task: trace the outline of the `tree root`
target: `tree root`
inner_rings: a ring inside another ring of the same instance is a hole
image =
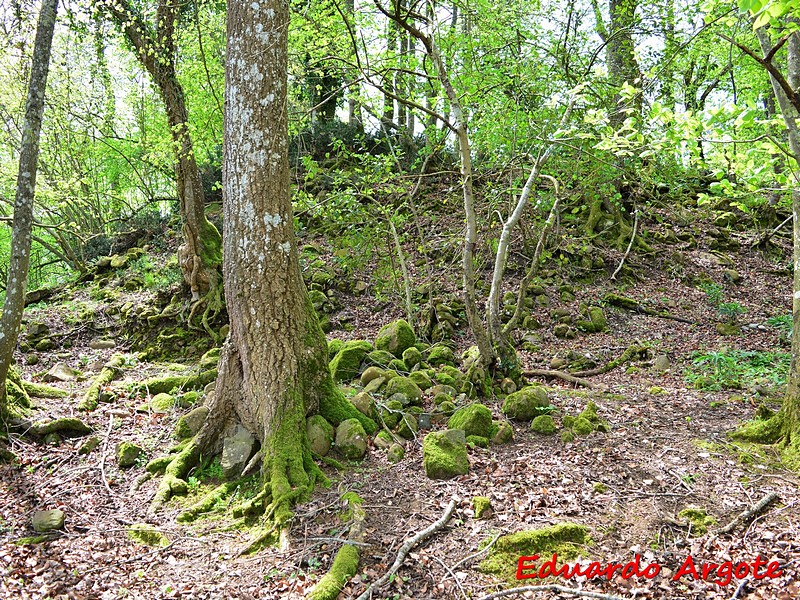
[[[542,369],[530,369],[523,372],[524,377],[535,377],[556,378],[590,389],[597,389],[597,385],[585,379],[583,379],[562,371]]]
[[[573,375],[580,378],[593,376],[606,373],[633,359],[638,355],[645,353],[648,349],[645,345],[633,344],[626,349],[618,358],[611,361],[600,367],[593,369],[575,372]]]
[[[751,508],[742,512],[738,515],[726,525],[711,533],[715,535],[722,535],[731,533],[738,525],[748,523],[754,518],[764,512],[769,505],[780,497],[773,492],[769,492],[758,503]]]
[[[236,491],[245,480],[244,478],[233,481],[223,483],[207,494],[199,501],[178,516],[178,522],[183,523],[189,523],[194,521],[202,514],[209,512],[221,501]]]
[[[22,384],[22,388],[31,398],[37,398],[56,399],[68,397],[69,393],[65,390],[47,385],[23,381]]]
[[[65,417],[46,422],[34,423],[24,419],[13,420],[9,422],[9,428],[27,435],[32,435],[36,437],[43,437],[51,433],[63,433],[74,436],[82,436],[93,432],[92,428],[79,419],[69,417]]]
[[[337,552],[330,569],[328,573],[322,577],[306,596],[307,600],[336,600],[347,581],[356,575],[360,558],[360,547],[364,540],[366,512],[363,508],[363,501],[356,493],[350,492],[343,495],[343,499],[348,506],[350,529],[348,539]]]
[[[222,285],[218,282],[213,282],[207,293],[192,304],[187,320],[189,327],[197,329],[200,328],[193,324],[201,308],[200,324],[205,332],[218,344],[222,341],[219,333],[214,330],[211,323],[219,314],[224,307],[222,291]]]
[[[185,495],[188,491],[188,484],[184,479],[192,467],[196,465],[200,457],[200,446],[193,439],[170,461],[166,468],[150,508],[151,512],[155,513],[175,495]]]
[[[627,600],[620,596],[613,595],[572,588],[565,586],[554,584],[549,585],[523,586],[507,589],[480,597],[478,600],[492,600],[503,597],[521,594],[528,592],[547,591],[556,592],[560,594],[565,594],[602,600]]]
[[[187,390],[197,390],[202,389],[209,383],[216,380],[218,373],[216,368],[194,375],[170,376],[166,377],[149,379],[139,383],[137,389],[151,394],[166,393],[171,393],[174,389]]]
[[[100,392],[103,387],[108,385],[121,374],[121,369],[124,365],[126,359],[121,355],[115,355],[105,365],[87,390],[82,401],[78,404],[78,409],[89,411],[96,409],[99,401]]]

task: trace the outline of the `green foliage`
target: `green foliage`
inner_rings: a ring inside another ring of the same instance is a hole
[[[765,383],[773,385],[785,384],[791,358],[789,353],[731,350],[729,351],[697,352],[693,355],[691,364],[685,372],[686,378],[698,388],[707,390],[736,389],[756,383]]]
[[[767,319],[766,323],[783,333],[786,340],[790,340],[792,336],[793,324],[793,320],[791,312],[786,314],[773,316]]]
[[[701,283],[699,287],[704,292],[709,303],[715,307],[719,306],[722,300],[723,294],[723,286],[719,284],[711,282]]]

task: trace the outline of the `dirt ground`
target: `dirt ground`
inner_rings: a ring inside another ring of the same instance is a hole
[[[694,271],[721,283],[726,267],[702,249],[684,248],[678,271],[671,250],[661,247],[653,257],[628,257],[639,278],[621,286],[604,278],[576,287],[576,301],[562,304],[556,293],[552,304],[534,311],[546,323],[554,306],[575,309],[580,302],[595,303],[612,290],[694,322],[685,323],[608,307],[609,331],[562,341],[544,328],[540,352],[520,351],[526,368],[546,368],[558,350],[574,350],[604,363],[638,340],[669,359],[669,371],[656,371],[650,359],[637,361],[591,379],[602,389],[586,390],[559,380],[535,380],[549,385],[557,416],[579,413],[591,398],[611,430],[568,441],[532,433],[527,422],[514,422],[514,443],[470,450],[470,473],[449,481],[428,480],[422,468],[421,437],[407,444],[405,459],[391,466],[381,451],[371,448],[365,461],[342,473],[324,466],[334,483],[297,508],[288,550],[267,549],[253,556],[238,556],[249,534],[220,519],[202,520],[192,526],[175,523],[182,505],[173,502],[154,516],[147,511],[158,481],[148,481],[135,492],[131,486],[144,471],[142,463],[127,470],[117,468],[113,451],[120,440],[137,440],[154,459],[171,444],[171,430],[182,409],[158,415],[134,410],[142,400],[123,396],[82,417],[93,427],[101,445],[87,456],[77,454],[84,438],[66,439],[55,446],[13,435],[11,447],[19,463],[0,465],[0,597],[11,599],[300,598],[325,572],[347,533],[338,517],[343,491],[353,490],[363,497],[367,514],[366,543],[358,576],[345,587],[341,598],[354,598],[390,567],[402,542],[438,519],[452,498],[458,506],[447,526],[411,552],[395,578],[372,598],[481,598],[506,586],[480,570],[479,549],[498,535],[570,521],[588,526],[593,543],[585,548],[583,563],[626,563],[636,555],[661,567],[658,576],[588,580],[528,579],[523,584],[554,584],[601,593],[601,597],[672,599],[790,599],[800,597],[800,478],[780,466],[772,452],[746,451],[733,445],[726,435],[765,402],[774,409],[779,406],[781,387],[761,382],[745,382],[742,390],[698,390],[685,376],[694,352],[727,349],[788,352],[780,330],[765,325],[767,318],[790,311],[790,277],[777,261],[747,247],[731,255],[742,282],[724,285],[726,302],[739,302],[747,311],[740,318],[743,334],[724,338],[714,327],[720,319],[702,291],[685,283]],[[695,563],[778,561],[782,575],[773,578],[732,580],[725,585],[685,576],[672,580],[690,555]],[[71,350],[41,353],[39,364],[25,368],[26,379],[60,361],[87,371],[124,348],[124,332],[114,330],[121,348],[92,351],[86,344],[97,333],[89,328],[74,336]],[[370,339],[397,309],[354,297],[345,308],[358,326],[345,337]],[[34,535],[30,520],[35,511],[57,508],[67,513],[65,529],[43,544],[16,544],[20,538]],[[76,406],[90,379],[61,385],[71,393],[68,399],[38,401],[37,419],[77,414]],[[134,543],[126,534],[128,525],[150,522],[169,538],[169,546],[155,548]],[[778,498],[753,520],[719,536],[714,531],[772,492]],[[716,520],[707,533],[696,537],[678,513],[688,507],[701,507]],[[57,305],[39,312],[55,332],[69,330]],[[143,363],[125,369],[125,379],[133,382],[158,371],[160,366]],[[493,511],[489,519],[474,519],[472,497],[489,496]],[[520,593],[517,597],[538,598],[570,597],[550,590]],[[605,262],[613,268],[623,254],[610,251]],[[500,419],[500,401],[484,400]]]

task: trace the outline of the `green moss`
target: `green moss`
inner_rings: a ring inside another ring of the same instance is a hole
[[[69,393],[65,390],[47,385],[23,381],[22,386],[23,390],[31,397],[38,398],[55,399],[68,397]]]
[[[473,510],[475,519],[482,519],[491,517],[492,511],[491,503],[489,497],[479,496],[475,496],[472,500]]]
[[[423,441],[423,464],[427,476],[432,479],[448,479],[468,472],[469,464],[466,449],[466,441],[463,430],[451,430],[441,432],[433,432],[428,434]]]
[[[561,434],[561,438],[562,442],[567,443],[573,442],[575,440],[575,436],[574,432],[570,429],[564,429]]]
[[[482,448],[488,448],[490,441],[487,437],[476,435],[470,435],[466,437],[466,442],[471,445]]]
[[[47,542],[53,540],[58,534],[46,534],[44,535],[30,536],[17,539],[13,543],[18,546],[33,545]]]
[[[691,534],[695,537],[699,537],[707,533],[709,527],[717,524],[717,519],[708,515],[705,509],[697,507],[689,507],[679,512],[678,516],[689,522],[691,529]]]
[[[575,419],[575,420],[572,426],[574,433],[580,436],[585,436],[590,434],[594,431],[594,427],[590,421],[584,417],[580,416]]]
[[[731,433],[731,438],[736,440],[764,444],[773,444],[779,441],[784,435],[784,428],[783,415],[780,413],[766,420],[755,420],[747,422]]]
[[[539,415],[532,420],[531,429],[535,432],[545,435],[551,435],[556,432],[557,428],[551,415]]]
[[[355,418],[361,423],[366,433],[370,435],[377,431],[377,425],[373,420],[362,413],[350,402],[346,398],[339,388],[333,383],[332,379],[326,378],[324,383],[320,402],[319,413],[330,423],[335,426],[348,419]]]
[[[377,334],[375,341],[375,347],[379,350],[383,350],[392,353],[397,359],[401,358],[405,350],[414,346],[416,342],[416,337],[412,328],[405,319],[400,319],[382,327]]]
[[[222,238],[216,227],[210,222],[204,218],[201,224],[200,239],[201,248],[200,249],[200,257],[204,266],[210,269],[217,269],[222,263]]]
[[[142,391],[156,395],[163,393],[169,394],[177,390],[199,390],[217,379],[217,369],[212,369],[201,373],[193,375],[171,376],[166,377],[149,379],[139,383],[136,387],[137,391]]]
[[[601,482],[594,482],[593,485],[593,491],[596,493],[600,494],[604,493],[608,490],[608,486],[605,484]]]
[[[528,421],[550,409],[551,403],[546,389],[541,386],[533,385],[524,388],[507,396],[502,406],[501,411],[510,418],[524,421]]]
[[[84,397],[78,406],[78,410],[85,410],[90,411],[97,408],[101,389],[109,384],[121,374],[121,370],[125,363],[125,358],[121,355],[114,355],[94,379],[85,393]]]
[[[493,574],[514,583],[519,556],[525,556],[537,555],[549,557],[555,552],[559,557],[559,562],[570,561],[582,555],[584,548],[592,543],[587,527],[572,523],[563,523],[535,530],[523,531],[500,537],[493,546],[489,556],[479,565],[482,571]]]
[[[457,410],[448,421],[448,428],[464,430],[466,436],[485,436],[490,430],[492,426],[492,415],[490,410],[484,405],[479,403],[475,403]]]
[[[155,547],[165,547],[171,543],[167,537],[151,525],[144,523],[138,523],[129,527],[127,532],[130,539],[138,543]]]

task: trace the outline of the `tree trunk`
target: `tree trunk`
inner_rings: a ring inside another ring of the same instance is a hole
[[[223,202],[224,220],[223,277],[231,330],[222,350],[216,387],[209,402],[209,416],[199,434],[167,470],[156,499],[159,504],[180,488],[181,480],[201,452],[205,455],[219,449],[221,437],[236,424],[241,424],[261,442],[264,482],[263,505],[274,525],[273,533],[281,532],[291,516],[291,506],[309,494],[320,471],[313,462],[306,433],[306,416],[319,412],[335,425],[347,418],[359,419],[369,434],[375,431],[375,424],[355,409],[335,386],[329,373],[327,344],[302,279],[295,236],[289,186],[287,88],[288,4],[282,0],[240,1],[228,3],[223,172]]]
[[[184,278],[191,288],[193,301],[207,294],[219,294],[219,269],[221,262],[221,238],[216,228],[207,220],[204,210],[205,201],[201,177],[196,162],[189,130],[189,123],[184,91],[177,77],[176,66],[175,30],[181,5],[177,0],[160,0],[156,11],[156,26],[152,32],[143,19],[128,0],[103,0],[102,5],[134,48],[141,64],[151,76],[164,102],[175,154],[177,190],[183,222],[184,244],[178,249],[178,257]]]
[[[34,199],[39,149],[39,143],[52,42],[56,20],[57,0],[43,0],[37,26],[25,113],[14,209],[14,216],[6,295],[0,322],[0,421],[5,421],[10,414],[6,393],[6,379],[13,357],[24,307],[27,282],[29,271]]]
[[[634,45],[632,30],[635,23],[635,14],[638,0],[610,0],[609,5],[610,20],[609,35],[607,42],[607,59],[609,76],[613,86],[617,89],[621,88],[623,84],[636,85],[636,80],[642,76],[634,53]],[[618,129],[627,117],[626,107],[620,105],[620,96],[617,92],[614,97],[614,105],[611,115],[612,128]],[[638,121],[641,117],[642,105],[642,93],[637,93],[633,108],[633,115]]]

